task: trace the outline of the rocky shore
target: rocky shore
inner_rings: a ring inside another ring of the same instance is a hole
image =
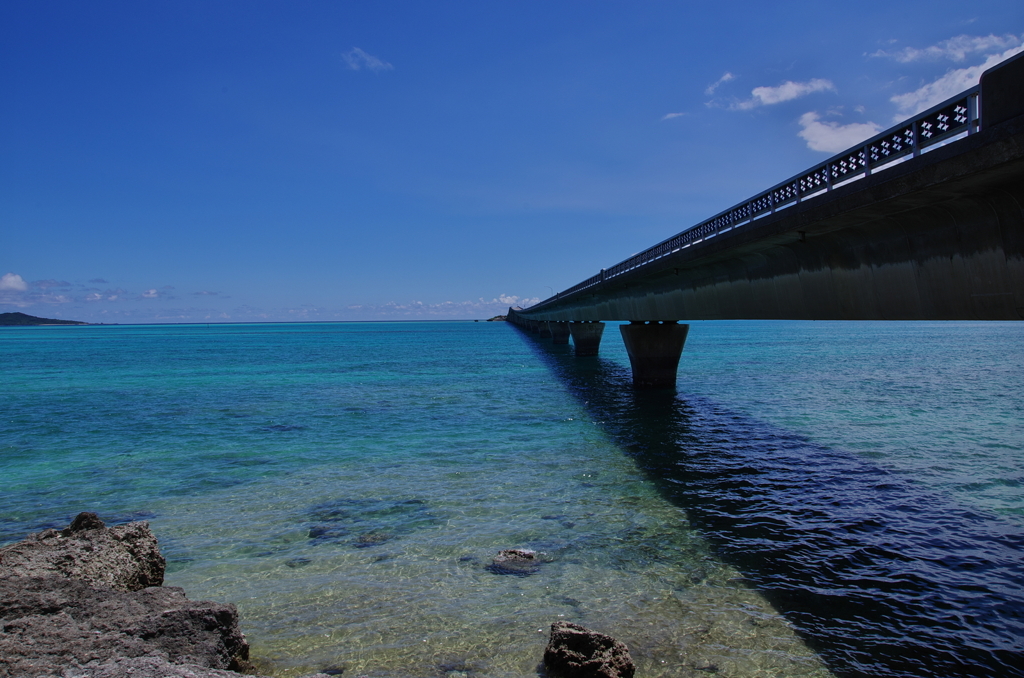
[[[0,676],[16,678],[54,677],[69,678],[171,677],[196,678],[238,676],[239,672],[253,672],[248,660],[248,645],[239,628],[237,611],[233,605],[189,600],[181,588],[162,586],[165,564],[154,535],[144,521],[107,528],[94,513],[81,513],[65,530],[48,530],[28,536],[24,541],[0,548]]]
[[[241,674],[255,675],[235,605],[189,600],[181,587],[163,587],[165,561],[146,521],[108,527],[93,513],[82,513],[64,530],[47,529],[0,549],[0,678],[236,678]],[[632,678],[634,669],[625,644],[568,622],[555,622],[543,659],[549,674],[571,678]],[[493,566],[498,573],[528,576],[541,563],[533,551],[509,549],[498,554]],[[330,678],[324,672],[306,678]]]

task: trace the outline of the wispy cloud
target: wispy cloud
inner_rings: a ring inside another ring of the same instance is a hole
[[[138,298],[139,300],[146,299],[174,299],[174,297],[169,294],[174,290],[174,286],[166,285],[159,289],[160,290],[153,288],[145,290]]]
[[[983,72],[1010,57],[1024,51],[1024,45],[1019,45],[1001,53],[988,56],[982,64],[965,68],[951,70],[939,78],[911,92],[893,96],[890,100],[896,104],[898,111],[893,120],[897,122],[925,110],[977,84]]]
[[[69,282],[52,279],[45,280],[33,281],[32,286],[38,288],[42,289],[61,288],[69,288],[73,286]]]
[[[67,294],[54,294],[47,290],[56,287],[69,286],[71,284],[53,280],[47,280],[30,283],[24,280],[20,275],[13,273],[8,273],[0,277],[0,304],[28,309],[34,306],[61,304],[66,304],[75,300]]]
[[[357,71],[365,69],[375,72],[393,70],[393,65],[367,53],[359,47],[355,47],[341,56],[347,64],[349,69]]]
[[[706,88],[704,92],[706,96],[712,96],[720,85],[733,80],[737,77],[730,72],[726,72],[720,79]]]
[[[824,91],[836,91],[834,84],[826,79],[813,79],[806,82],[799,82],[787,81],[776,87],[757,87],[752,90],[750,99],[735,103],[730,106],[730,110],[749,110],[761,106],[772,105],[796,99],[812,93]]]
[[[893,52],[879,50],[869,55],[873,57],[888,57],[902,63],[929,60],[948,60],[959,63],[964,61],[968,56],[976,54],[991,54],[995,52],[1002,52],[1023,45],[1024,37],[1011,34],[999,36],[992,34],[986,36],[978,36],[960,35],[940,42],[934,45],[920,49],[909,47]]]
[[[89,302],[108,301],[112,302],[124,300],[124,295],[127,294],[126,290],[119,288],[108,289],[101,292],[97,290],[92,290],[84,297],[84,301]]]
[[[0,277],[0,291],[24,292],[28,290],[28,285],[26,282],[20,275],[9,272]]]
[[[812,150],[831,153],[837,153],[857,144],[877,134],[882,128],[873,122],[863,123],[851,123],[844,125],[834,122],[822,122],[817,112],[808,112],[801,116],[799,123],[803,129],[797,134],[806,141],[808,146]]]
[[[663,121],[685,116],[687,114],[684,112],[679,112],[675,113],[670,113],[665,115],[660,119]]]

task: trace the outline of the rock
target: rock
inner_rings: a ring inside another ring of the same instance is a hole
[[[13,575],[29,577],[56,576],[75,579],[125,592],[161,585],[164,577],[165,560],[160,553],[156,538],[146,522],[134,522],[109,528],[93,513],[80,513],[68,527],[60,531],[50,529],[31,535],[21,542],[0,548],[0,576]]]
[[[110,659],[103,662],[93,661],[82,667],[66,669],[60,674],[61,678],[239,678],[239,674],[232,671],[208,668],[192,664],[172,664],[163,655],[148,655],[143,657]]]
[[[501,551],[486,568],[493,573],[506,575],[525,576],[536,573],[539,569],[541,561],[535,551],[524,549],[507,549]]]
[[[95,529],[101,529],[105,527],[105,523],[94,512],[81,512],[76,517],[69,526],[69,527],[62,531],[63,536],[67,536],[72,533]]]
[[[238,626],[238,616],[234,605],[189,601],[179,587],[162,587],[165,561],[146,522],[138,522],[107,528],[94,513],[81,513],[65,530],[46,530],[0,550],[0,676],[87,678],[152,677],[197,678],[220,676],[223,671],[252,671],[248,659],[248,646]],[[165,670],[168,664],[177,668]]]
[[[582,626],[564,621],[552,623],[550,639],[544,654],[544,664],[549,672],[563,678],[632,678],[635,668],[626,645],[609,636],[589,630]]]
[[[248,646],[239,628],[237,612],[233,605],[189,601],[179,587],[151,587],[133,592],[123,592],[57,576],[35,577],[2,576],[0,584],[0,674],[20,677],[58,675],[66,668],[122,658],[143,657],[156,651],[175,664],[192,664],[207,668],[248,670]]]

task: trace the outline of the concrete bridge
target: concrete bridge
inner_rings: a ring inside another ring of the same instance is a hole
[[[507,320],[561,344],[573,340],[576,356],[597,355],[605,321],[630,321],[619,328],[632,364],[634,386],[642,388],[674,387],[677,368],[689,326],[678,321],[705,319],[755,319],[1024,320],[1024,53],[984,72],[979,85],[834,157],[527,309],[509,309]]]

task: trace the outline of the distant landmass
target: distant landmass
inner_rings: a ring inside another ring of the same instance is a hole
[[[90,323],[76,321],[53,319],[48,319],[29,315],[19,312],[11,313],[0,313],[0,326],[25,326],[48,325],[87,325]]]

